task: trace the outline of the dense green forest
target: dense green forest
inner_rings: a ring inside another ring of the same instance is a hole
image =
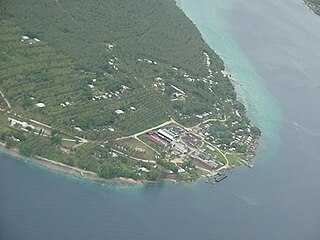
[[[71,136],[81,136],[95,143],[89,146],[96,151],[86,151],[87,161],[94,158],[86,167],[105,176],[130,176],[127,172],[119,172],[108,175],[102,166],[108,166],[112,169],[117,169],[116,165],[127,164],[129,160],[123,157],[110,158],[110,152],[100,153],[97,142],[106,142],[122,136],[126,136],[162,123],[172,118],[187,126],[192,126],[206,119],[236,119],[245,127],[250,125],[250,121],[245,115],[245,108],[236,98],[234,87],[230,80],[221,73],[224,68],[223,62],[205,42],[197,28],[176,5],[173,0],[125,0],[121,1],[111,0],[1,0],[0,8],[0,89],[12,105],[11,113],[29,119],[34,119],[51,126],[59,132]],[[62,161],[71,165],[83,167],[81,154],[85,152],[81,147],[71,156],[61,157],[61,151],[56,151],[59,141],[55,143],[48,139],[40,144],[39,137],[30,136],[28,143],[21,144],[20,149],[25,155],[41,155]],[[232,130],[221,128],[221,143],[225,143]],[[3,141],[16,132],[7,129],[1,133]],[[46,143],[52,146],[45,151],[39,147]],[[0,109],[6,109],[6,104],[1,98]],[[111,161],[102,161],[98,156],[103,156]],[[237,117],[236,113],[241,114],[242,118]],[[43,108],[36,105],[43,104]]]
[[[171,0],[157,1],[54,1],[50,0],[38,1],[14,1],[1,1],[1,45],[5,52],[2,58],[8,58],[12,61],[5,61],[1,70],[1,86],[19,113],[38,119],[68,132],[74,131],[73,126],[78,126],[84,130],[83,136],[90,138],[111,138],[115,135],[129,134],[160,122],[173,116],[190,125],[199,121],[194,115],[226,108],[225,100],[230,99],[235,101],[234,89],[230,81],[222,76],[223,65],[221,60],[206,44],[195,26]],[[174,90],[172,84],[185,92],[185,96],[173,102]],[[29,41],[20,42],[21,35],[39,39],[40,42],[33,41],[32,46]],[[209,80],[205,52],[211,59],[210,70],[214,73]],[[110,125],[117,130],[114,133],[99,131]],[[163,86],[155,87],[154,78],[163,78]],[[40,110],[35,107],[36,102],[46,103],[46,108]],[[119,108],[126,113],[118,117],[114,112]],[[61,107],[66,102],[71,104],[67,107]],[[134,112],[129,110],[132,106],[136,108]],[[129,88],[124,90],[123,85]]]

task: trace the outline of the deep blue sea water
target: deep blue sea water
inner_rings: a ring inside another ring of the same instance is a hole
[[[237,88],[239,96],[248,108],[248,114],[263,131],[263,140],[258,155],[255,159],[253,169],[239,168],[232,171],[226,180],[213,186],[202,182],[191,185],[162,184],[133,187],[103,186],[68,175],[59,174],[3,154],[0,155],[0,240],[55,239],[122,239],[169,239],[268,240],[320,240],[320,106],[320,18],[309,11],[300,0],[182,0],[182,8],[198,27],[206,40],[224,60],[228,69],[236,79],[244,85]]]

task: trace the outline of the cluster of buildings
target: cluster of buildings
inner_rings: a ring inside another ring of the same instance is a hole
[[[138,61],[141,62],[145,62],[149,64],[157,65],[158,63],[155,61],[150,60],[145,58],[143,60],[139,58],[138,57]]]
[[[37,131],[42,134],[49,135],[51,135],[51,131],[45,128],[40,127],[32,125],[24,121],[20,121],[20,120],[9,117],[8,116],[8,120],[11,127],[14,127],[19,128],[24,131],[27,132],[36,130]]]
[[[217,160],[213,158],[206,156],[202,151],[198,151],[191,155],[190,156],[193,160],[197,162],[203,167],[211,171],[218,168],[219,166],[219,164]]]
[[[22,36],[21,38],[21,42],[27,41],[31,46],[34,42],[39,42],[41,41],[37,38],[32,38],[28,36],[24,35],[26,36]]]
[[[101,93],[98,95],[94,95],[92,98],[93,101],[107,99],[115,97],[118,98],[122,97],[120,95],[131,88],[127,87],[129,86],[122,85],[121,86],[118,90],[113,92],[113,91],[102,93]],[[98,80],[94,79],[93,80],[92,84],[88,84],[87,86],[92,90],[95,90],[95,85],[92,85]]]
[[[152,142],[153,142],[162,147],[169,147],[179,155],[183,154],[187,154],[189,151],[189,147],[188,149],[187,145],[180,141],[182,129],[175,127],[168,127],[166,128],[162,128],[155,131],[149,131],[147,134],[147,139]]]
[[[183,129],[174,125],[175,126],[169,126],[155,130],[147,132],[146,138],[150,141],[154,143],[163,148],[170,149],[172,154],[178,156],[183,159],[186,157],[190,158],[196,162],[202,167],[211,171],[219,167],[219,162],[215,159],[209,154],[205,154],[208,147],[204,146],[202,138],[194,133]],[[215,151],[212,148],[211,152]]]

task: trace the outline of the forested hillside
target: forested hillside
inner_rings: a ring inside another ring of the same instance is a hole
[[[84,138],[93,143],[88,145],[94,149],[103,143],[134,134],[173,119],[179,123],[191,127],[207,120],[227,121],[223,124],[216,124],[217,144],[226,144],[231,142],[231,130],[226,123],[239,124],[232,130],[251,129],[250,120],[246,117],[244,106],[237,100],[233,85],[224,72],[223,62],[206,44],[195,26],[176,5],[174,0],[27,0],[1,0],[0,5],[0,110],[8,115],[2,115],[0,120],[4,122],[13,117],[29,121],[38,122],[53,129],[53,144],[60,144],[58,136]],[[57,153],[52,154],[54,147],[44,153],[40,143],[48,143],[48,139],[42,140],[29,136],[29,153],[31,148],[34,154],[62,160],[71,165],[81,166],[79,162],[105,155],[106,159],[110,157],[108,150],[97,150],[92,156],[88,150],[85,158],[79,156],[85,152],[82,145],[75,151],[76,157],[70,158]],[[26,134],[14,134],[10,131],[0,129],[1,139],[12,142],[12,137],[19,136],[25,138]],[[120,160],[114,159],[103,164],[114,166],[128,163],[128,159],[122,156]],[[100,163],[90,161],[91,170],[96,172]],[[258,128],[253,128],[254,138],[259,134]],[[129,175],[119,171],[117,176]],[[246,144],[238,149],[246,150]],[[128,173],[133,169],[129,168]]]
[[[222,76],[221,71],[223,67],[221,60],[205,43],[197,29],[172,0],[154,1],[145,0],[135,1],[117,1],[113,0],[89,1],[60,1],[46,0],[42,1],[4,0],[1,4],[1,44],[7,51],[4,55],[20,56],[20,58],[3,64],[1,72],[1,86],[19,113],[33,116],[47,123],[70,132],[75,125],[84,130],[83,135],[89,138],[128,134],[167,119],[169,115],[174,116],[181,121],[192,124],[198,120],[193,115],[213,111],[217,108],[228,109],[230,104],[223,102],[227,99],[236,100],[231,82]],[[94,129],[104,128],[106,126],[113,126],[117,131],[106,134],[93,132]],[[172,96],[176,91],[171,85],[176,86],[183,91],[185,96],[177,99]],[[28,41],[20,42],[21,36],[40,39],[32,45]],[[47,108],[39,110],[35,107],[35,102],[44,102]],[[126,113],[120,116],[114,114],[118,108]],[[206,53],[211,60],[208,67]],[[66,102],[71,104],[66,107],[60,106]],[[162,83],[154,82],[156,78],[161,79]],[[137,111],[130,111],[130,107],[135,107]]]
[[[185,21],[185,15],[177,9],[173,0],[151,1],[144,0],[132,1],[100,0],[96,1],[88,0],[71,1],[57,0],[30,1],[16,0],[12,1],[4,0],[1,5],[6,15],[20,21],[23,32],[27,35],[36,36],[49,43],[77,61],[80,67],[86,70],[102,72],[108,69],[106,63],[114,53],[106,53],[106,43],[113,43],[117,49],[113,50],[120,54],[124,61],[135,61],[139,58],[144,57],[171,64],[183,69],[194,75],[206,76],[207,68],[203,62],[203,52],[211,51],[203,41],[198,31],[190,21]],[[221,65],[220,60],[216,64]]]

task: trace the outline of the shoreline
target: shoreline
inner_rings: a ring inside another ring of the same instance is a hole
[[[181,0],[173,0],[175,1],[177,6],[183,11],[182,9],[182,5]]]
[[[201,174],[195,181],[180,181],[173,179],[163,179],[158,181],[142,180],[137,180],[130,178],[121,177],[110,179],[106,179],[101,177],[96,173],[91,171],[85,170],[52,160],[38,156],[27,157],[20,154],[18,149],[10,149],[6,148],[4,143],[0,141],[0,154],[8,155],[14,159],[14,160],[26,162],[35,166],[44,168],[48,171],[51,171],[55,173],[60,173],[65,176],[70,175],[79,179],[82,179],[93,183],[111,186],[127,187],[131,187],[144,185],[165,184],[195,184],[208,178],[206,173]],[[228,172],[240,166],[230,166],[224,170]],[[252,159],[256,156],[255,155],[249,160],[252,164]]]
[[[146,184],[169,183],[188,183],[186,184],[194,183],[201,179],[206,178],[205,174],[200,176],[194,181],[180,181],[173,179],[167,178],[156,181],[142,180],[136,180],[128,178],[120,177],[121,178],[106,179],[101,177],[96,173],[72,166],[63,163],[38,156],[26,157],[20,154],[17,149],[7,149],[3,143],[0,143],[2,147],[0,147],[0,152],[3,152],[15,157],[15,159],[27,161],[35,164],[36,165],[38,164],[43,166],[47,169],[61,172],[69,174],[92,181],[100,183],[109,183],[119,182],[119,184],[123,183],[134,184]],[[226,64],[220,55],[219,55],[224,65],[224,70],[221,71],[222,74],[229,79],[232,83],[242,84],[237,82],[227,70]],[[190,19],[182,8],[182,0],[174,0],[179,8],[185,13],[186,17]],[[224,169],[229,171],[237,167],[227,165]],[[256,145],[257,149],[260,145],[260,141]],[[251,162],[255,155],[248,160]]]
[[[36,166],[40,166],[44,168],[49,171],[58,172],[65,174],[69,174],[78,178],[90,181],[96,183],[100,184],[124,186],[136,186],[144,184],[159,184],[163,183],[180,184],[189,184],[195,183],[205,177],[204,175],[199,177],[196,181],[192,182],[187,182],[179,181],[172,179],[164,179],[159,181],[139,180],[135,180],[131,178],[119,177],[120,178],[107,179],[100,177],[97,173],[85,170],[52,160],[38,156],[27,157],[20,154],[17,149],[7,149],[4,143],[0,142],[0,154],[8,155],[16,160],[21,161],[27,162]]]
[[[107,179],[100,177],[97,173],[85,170],[52,160],[38,156],[27,157],[20,154],[17,149],[7,149],[4,143],[0,142],[0,153],[12,157],[16,160],[30,163],[36,166],[40,166],[45,168],[46,170],[63,173],[64,174],[69,174],[78,178],[88,180],[96,183],[109,184],[114,184],[118,182],[119,186],[123,184],[137,185],[143,183],[143,182],[132,179],[121,178],[123,177],[112,179]]]

